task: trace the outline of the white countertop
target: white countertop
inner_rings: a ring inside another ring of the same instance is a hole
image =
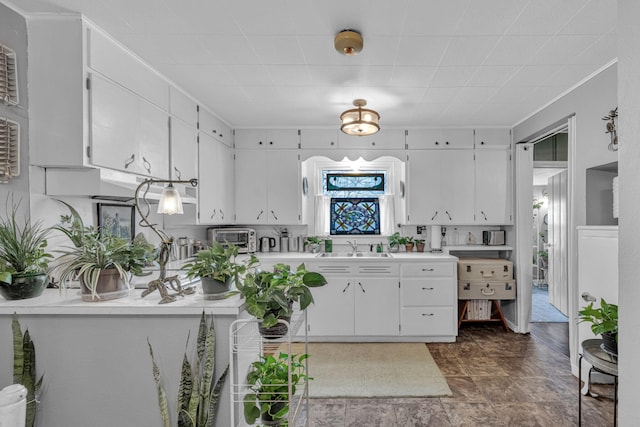
[[[445,253],[417,252],[408,253],[404,252],[391,253],[389,257],[355,257],[347,256],[321,257],[321,253],[299,252],[271,252],[267,253],[257,253],[253,254],[259,259],[268,262],[281,260],[285,262],[290,261],[302,261],[306,262],[315,261],[353,261],[365,263],[368,262],[411,261],[438,260],[444,260],[457,261],[456,257]],[[340,253],[347,253],[341,251]]]
[[[106,315],[196,315],[201,314],[204,309],[207,314],[218,315],[238,315],[244,307],[244,302],[238,294],[226,299],[212,301],[203,299],[202,291],[199,286],[195,294],[180,297],[174,302],[166,304],[159,304],[160,295],[157,291],[143,298],[141,297],[142,289],[133,289],[128,297],[106,301],[92,302],[84,302],[81,297],[79,289],[60,290],[56,289],[45,289],[42,295],[34,298],[19,300],[10,300],[0,299],[0,314],[12,314],[16,311],[20,314],[53,315],[93,315],[97,316]]]

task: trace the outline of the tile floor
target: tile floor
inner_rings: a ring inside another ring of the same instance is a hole
[[[428,348],[446,378],[453,393],[453,397],[433,398],[362,399],[311,399],[309,407],[309,425],[313,427],[362,427],[474,426],[492,427],[503,426],[538,426],[543,427],[576,426],[578,418],[578,380],[571,375],[568,357],[550,347],[534,336],[504,332],[498,325],[463,325],[456,344],[428,344]],[[584,397],[583,402],[583,425],[589,427],[613,425],[613,401],[605,396],[612,396],[612,386],[595,386],[601,394],[600,398]]]

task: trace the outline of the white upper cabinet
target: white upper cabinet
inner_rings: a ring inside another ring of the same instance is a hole
[[[233,146],[233,135],[230,127],[228,126],[220,119],[206,109],[201,106],[198,109],[198,127],[200,131],[212,137],[228,146]]]
[[[480,149],[475,152],[475,195],[476,199],[475,206],[475,223],[480,224],[493,225],[512,224],[512,204],[510,179],[511,169],[511,154],[509,149],[484,150]]]
[[[234,220],[234,172],[233,149],[225,144],[204,133],[200,132],[198,148],[199,168],[198,203],[198,224],[232,224]]]
[[[374,135],[366,136],[354,136],[345,134],[338,130],[338,148],[343,149],[405,149],[405,130],[401,129],[382,129]]]
[[[171,179],[178,180],[186,180],[197,177],[197,169],[196,167],[198,160],[197,130],[190,124],[183,121],[176,117],[171,117],[170,145],[171,149],[171,168],[170,173]]]
[[[260,149],[264,148],[275,149],[298,149],[300,142],[300,135],[298,129],[235,129],[235,147],[239,149]]]
[[[338,131],[334,130],[318,129],[302,129],[300,132],[300,145],[302,149],[336,149],[338,146]]]
[[[169,92],[170,95],[169,100],[169,111],[172,117],[176,117],[178,118],[193,128],[197,128],[198,118],[198,107],[196,102],[181,91],[171,85]]]
[[[475,129],[475,149],[494,148],[509,148],[511,145],[511,134],[510,129]]]
[[[169,84],[155,71],[142,62],[132,54],[124,49],[102,33],[89,27],[88,32],[88,67],[117,82],[167,112],[169,105]]]
[[[412,129],[407,131],[406,141],[408,149],[414,150],[421,149],[474,149],[474,138],[473,129]]]

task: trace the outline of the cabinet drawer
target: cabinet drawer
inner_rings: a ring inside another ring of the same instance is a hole
[[[401,290],[401,296],[402,306],[450,306],[456,302],[455,290],[456,288],[455,282],[451,279],[440,278],[436,279],[406,279],[402,281]]]
[[[453,307],[429,307],[403,308],[401,314],[401,324],[402,326],[401,335],[438,336],[442,336],[455,335],[455,315]]]
[[[392,276],[390,275],[398,276],[398,268],[397,264],[390,264],[386,265],[382,264],[383,265],[373,264],[357,265],[357,274],[360,276]]]
[[[338,275],[342,276],[347,275],[351,273],[351,269],[350,265],[346,264],[311,264],[307,263],[307,270],[316,272],[320,273],[324,275]]]
[[[437,262],[426,262],[422,263],[408,263],[402,265],[402,273],[403,277],[407,276],[428,277],[455,277],[455,263]]]

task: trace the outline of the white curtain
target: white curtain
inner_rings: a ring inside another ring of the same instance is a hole
[[[390,235],[393,233],[395,221],[395,206],[394,199],[393,195],[384,195],[379,197],[380,218],[381,224],[381,235]]]

